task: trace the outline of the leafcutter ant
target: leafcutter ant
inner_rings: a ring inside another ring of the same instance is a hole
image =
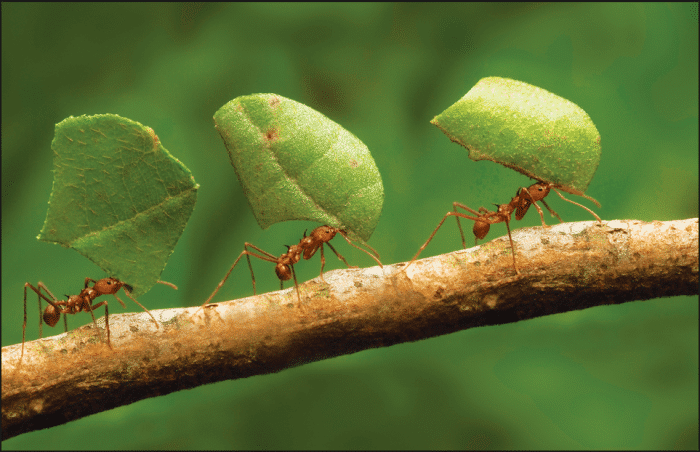
[[[308,261],[320,247],[321,255],[321,267],[320,276],[323,281],[323,269],[325,265],[323,246],[325,244],[350,268],[356,268],[349,265],[343,256],[339,254],[329,242],[339,233],[350,245],[364,252],[374,259],[382,267],[378,254],[374,249],[367,245],[371,252],[359,247],[350,241],[345,231],[331,226],[324,225],[314,229],[308,237],[304,231],[304,236],[298,244],[290,246],[286,245],[289,251],[277,257],[247,242],[244,245],[244,249],[234,262],[225,276],[202,306],[207,305],[222,287],[243,255],[245,255],[250,269],[254,295],[256,291],[256,285],[250,257],[251,256],[276,264],[275,269],[276,274],[280,281],[280,288],[283,289],[283,282],[293,278],[299,302],[301,302],[297,281],[293,265],[297,263],[303,258]],[[259,254],[248,250],[249,247],[261,254]]]
[[[550,208],[544,199],[552,189],[563,199],[586,210],[594,216],[598,222],[602,221],[593,211],[582,205],[566,198],[557,190],[557,185],[550,183],[539,181],[526,188],[521,187],[508,204],[496,205],[497,211],[490,211],[483,207],[476,211],[458,202],[453,202],[453,211],[446,213],[429,238],[420,248],[406,268],[412,264],[426,247],[448,216],[455,216],[459,228],[462,241],[462,247],[466,248],[466,244],[459,217],[474,220],[473,233],[475,237],[475,243],[486,236],[490,229],[490,225],[505,221],[513,256],[513,265],[516,275],[520,273],[517,267],[515,255],[515,250],[511,235],[510,226],[511,215],[515,211],[516,220],[521,220],[531,205],[534,205],[540,215],[543,227],[549,228],[545,223],[543,213],[537,202],[541,202],[553,216],[563,222],[559,215]],[[591,200],[599,207],[601,206],[596,200],[580,192],[579,195]],[[458,207],[476,216],[471,216],[457,211]]]
[[[39,335],[43,337],[42,321],[52,327],[57,324],[62,314],[64,314],[64,323],[65,331],[68,332],[67,321],[67,315],[82,312],[89,312],[92,318],[93,324],[97,330],[97,325],[93,311],[102,306],[105,306],[105,325],[107,333],[107,345],[111,348],[108,314],[108,302],[104,300],[94,305],[92,304],[96,298],[102,295],[113,295],[126,310],[126,306],[116,294],[122,287],[128,297],[146,311],[158,327],[158,323],[149,310],[136,300],[130,293],[133,287],[115,278],[105,278],[98,281],[88,277],[85,280],[84,289],[77,295],[67,296],[67,300],[59,301],[43,283],[39,282],[36,287],[27,282],[24,286],[24,311],[23,338],[20,365],[23,357],[27,319],[27,288],[31,289],[38,295],[39,313]],[[42,299],[49,303],[42,315]],[[162,284],[168,285],[177,290],[176,286],[170,283],[162,281],[156,281]],[[50,298],[42,293],[42,288]],[[91,281],[93,286],[89,287]]]

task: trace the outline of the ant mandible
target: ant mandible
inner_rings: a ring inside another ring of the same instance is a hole
[[[462,247],[467,248],[459,217],[474,220],[473,233],[475,237],[475,244],[488,234],[491,224],[505,222],[507,229],[513,257],[513,267],[517,275],[520,273],[517,267],[514,245],[512,239],[510,228],[511,215],[515,211],[517,220],[521,220],[531,205],[534,205],[540,215],[543,227],[549,228],[545,223],[543,212],[536,202],[542,202],[549,212],[561,222],[564,222],[555,211],[549,207],[544,198],[553,190],[564,200],[585,209],[594,216],[599,223],[603,221],[593,211],[582,205],[566,198],[556,189],[557,185],[543,181],[539,181],[526,188],[521,187],[508,204],[497,205],[497,211],[490,211],[482,206],[476,211],[458,202],[453,202],[453,211],[447,212],[428,239],[420,248],[416,254],[406,267],[410,266],[418,257],[432,239],[445,220],[449,216],[455,216],[459,228],[462,241]],[[600,205],[596,200],[584,194],[578,194],[590,200],[600,207]],[[458,207],[476,215],[475,217],[457,211]]]
[[[104,300],[94,305],[92,304],[96,298],[102,295],[113,295],[126,310],[126,306],[116,294],[122,287],[127,296],[147,312],[158,328],[158,323],[149,310],[130,295],[133,287],[115,278],[105,278],[98,281],[88,277],[85,280],[84,289],[77,295],[66,295],[67,301],[59,301],[42,282],[38,282],[37,287],[27,282],[24,286],[24,315],[22,348],[20,360],[20,365],[23,357],[27,319],[27,288],[31,289],[38,295],[39,313],[39,327],[40,337],[43,337],[42,321],[52,327],[57,324],[62,314],[64,314],[64,323],[65,331],[68,332],[67,321],[67,315],[82,312],[89,312],[96,330],[97,326],[93,311],[102,306],[105,306],[105,323],[107,334],[107,345],[111,348],[109,323],[108,318],[108,302]],[[49,303],[42,315],[42,298]],[[170,283],[162,281],[156,281],[162,284],[168,285],[177,290],[176,286]],[[41,292],[42,288],[51,298],[51,300]],[[89,287],[91,281],[93,286]]]
[[[325,225],[314,229],[308,237],[304,231],[304,236],[298,244],[287,247],[287,252],[277,257],[247,242],[244,245],[244,249],[234,262],[225,276],[202,306],[207,305],[222,287],[243,255],[245,255],[250,269],[254,295],[256,291],[256,285],[250,257],[251,256],[276,264],[275,269],[276,274],[280,281],[280,288],[283,289],[283,282],[293,278],[299,302],[301,302],[297,281],[293,265],[297,263],[303,258],[308,261],[320,247],[321,253],[321,267],[320,276],[323,281],[323,269],[325,265],[325,260],[323,248],[324,244],[328,245],[335,254],[341,260],[350,268],[357,268],[349,265],[343,256],[337,252],[329,242],[334,238],[336,234],[340,234],[350,245],[366,253],[371,257],[382,267],[382,263],[378,260],[379,255],[371,246],[364,244],[372,251],[370,252],[352,243],[344,230]],[[248,247],[256,250],[259,254],[249,251]]]

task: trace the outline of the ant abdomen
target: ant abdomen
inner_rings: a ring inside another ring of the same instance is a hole
[[[281,263],[278,263],[275,268],[275,270],[277,277],[281,280],[286,281],[291,279],[292,278],[292,274],[289,266],[285,264]]]
[[[473,233],[476,239],[480,240],[484,238],[488,233],[490,229],[490,224],[488,223],[482,222],[477,220],[474,224],[473,229]]]
[[[49,304],[45,310],[42,317],[45,323],[53,328],[57,324],[61,317],[61,313],[53,306]]]

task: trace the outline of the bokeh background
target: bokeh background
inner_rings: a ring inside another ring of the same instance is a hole
[[[43,281],[57,294],[76,293],[85,277],[104,278],[103,271],[74,251],[35,240],[44,220],[52,183],[52,142],[55,124],[71,115],[115,113],[154,128],[164,146],[190,168],[201,187],[197,207],[161,278],[179,284],[179,292],[158,286],[139,300],[151,309],[196,305],[210,294],[246,241],[278,254],[315,224],[288,221],[261,231],[254,219],[211,119],[216,110],[238,95],[273,92],[307,104],[344,126],[368,145],[383,176],[386,195],[382,218],[370,242],[387,264],[409,260],[454,200],[476,208],[508,201],[528,178],[491,162],[475,162],[428,121],[464,95],[483,76],[504,76],[537,85],[576,103],[589,113],[602,135],[603,158],[587,193],[600,201],[602,219],[670,220],[698,217],[698,8],[696,4],[27,4],[2,3],[2,344],[21,342],[23,283]],[[270,375],[223,382],[144,401],[2,442],[7,449],[309,449],[531,449],[693,449],[698,447],[698,296],[651,300],[590,309],[502,326],[478,328],[432,339],[338,357]],[[219,294],[219,301],[250,295],[250,275],[242,266]],[[455,226],[448,224],[436,237],[423,256],[453,251],[461,245]],[[589,214],[554,197],[550,204],[567,221],[591,220]],[[278,288],[271,264],[253,262],[262,291]],[[353,264],[370,267],[372,260],[341,242],[336,246]],[[316,259],[297,266],[300,281],[316,277],[321,263]],[[532,213],[514,227],[539,226],[539,216]],[[88,315],[71,316],[70,328],[90,322]],[[29,321],[28,339],[39,337],[36,321]],[[497,225],[488,238],[505,235],[505,226]],[[329,268],[343,266],[333,257]]]

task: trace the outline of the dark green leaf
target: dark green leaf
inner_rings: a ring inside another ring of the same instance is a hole
[[[289,220],[309,220],[343,229],[364,241],[368,240],[375,228],[381,213],[384,195],[381,177],[369,150],[357,137],[320,113],[302,104],[275,94],[254,94],[236,98],[217,111],[214,117],[216,127],[225,143],[231,161],[258,223],[264,229],[277,222]]]
[[[54,182],[45,224],[38,239],[72,248],[92,260],[108,274],[134,286],[133,295],[138,296],[148,291],[159,278],[194,208],[198,186],[187,168],[164,148],[151,128],[117,115],[106,115],[70,117],[56,125],[52,148],[54,152]]]
[[[431,121],[442,130],[451,140],[460,144],[469,150],[469,157],[476,161],[486,159],[502,164],[533,178],[556,184],[564,190],[574,194],[581,194],[585,192],[599,164],[601,152],[600,135],[589,116],[577,105],[545,90],[519,81],[496,77],[488,77],[482,79],[461,99]]]

